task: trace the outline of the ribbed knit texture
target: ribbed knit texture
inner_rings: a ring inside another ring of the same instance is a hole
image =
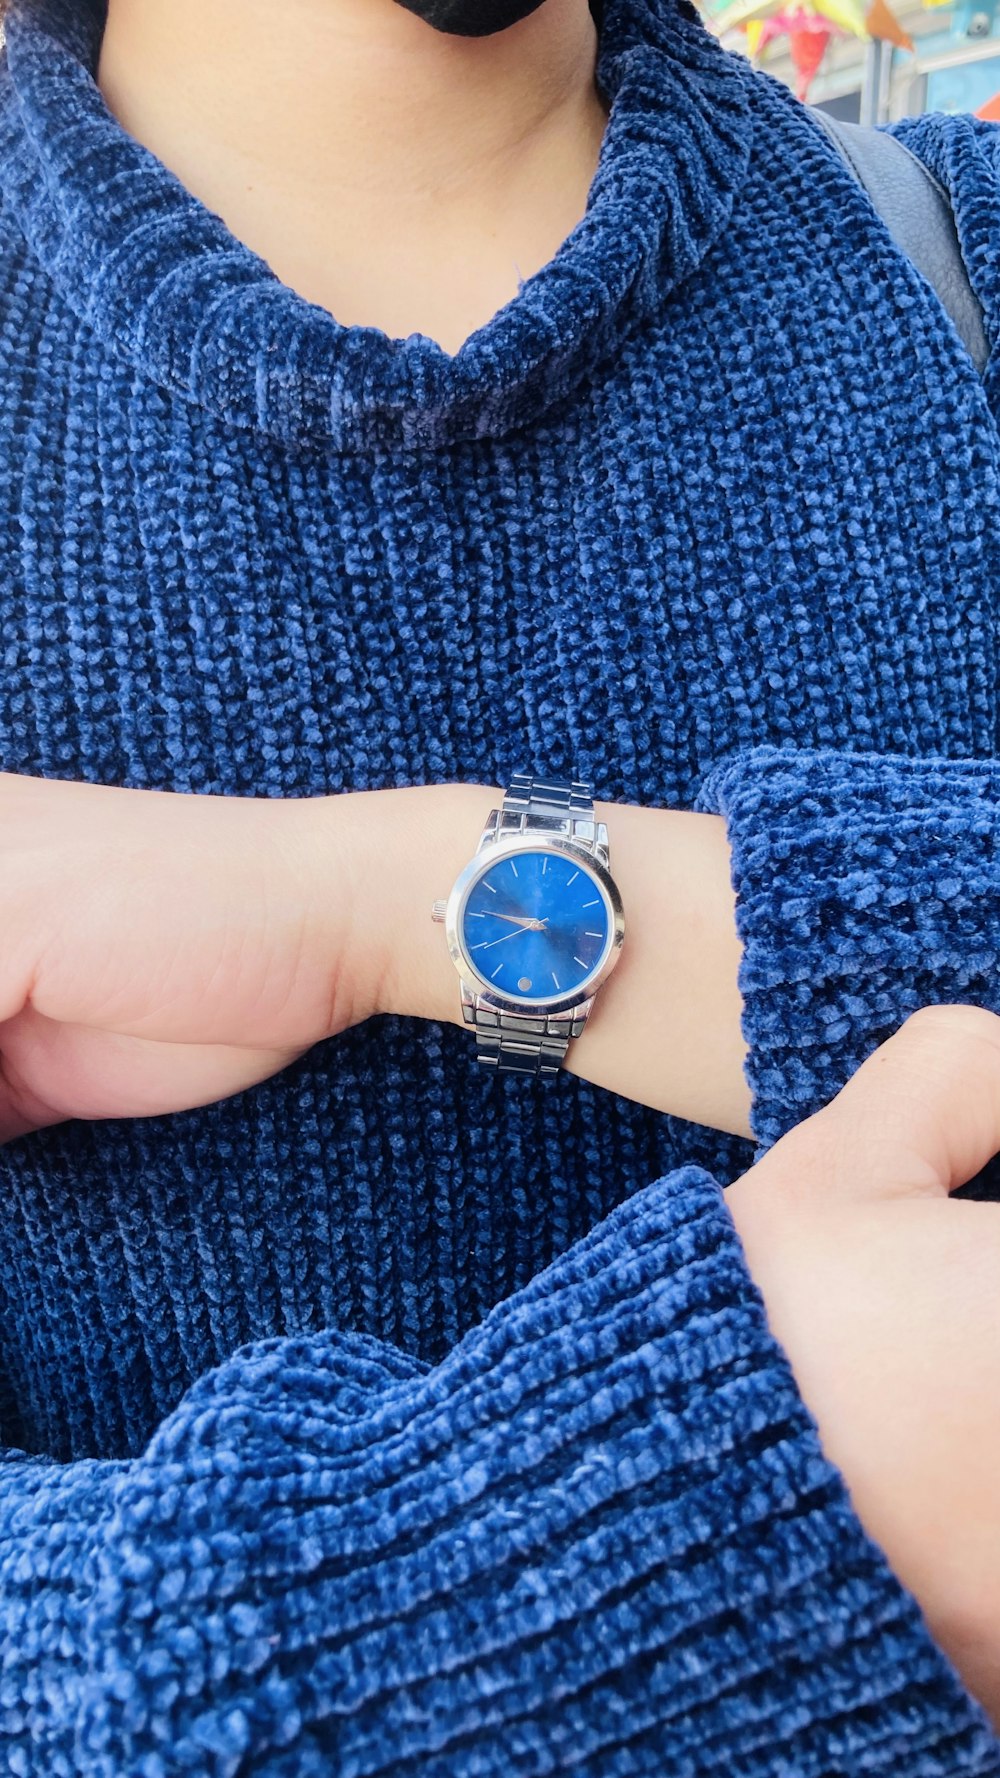
[[[943,1001],[983,1005],[1000,1012],[1000,764],[759,750],[749,772],[740,758],[720,768],[703,788],[701,804],[725,813],[732,852],[738,927],[744,946],[741,985],[752,1046],[748,1064],[753,1091],[755,1132],[765,1147],[828,1100],[831,1093],[904,1018],[922,1006]]]
[[[134,1463],[8,1468],[0,1535],[17,1554],[2,1573],[8,1647],[0,1723],[13,1773],[260,1773],[307,1775],[568,1773],[590,1778],[627,1774],[831,1772],[995,1773],[996,1749],[922,1633],[916,1612],[860,1529],[766,1326],[717,1185],[689,1168],[635,1195],[432,1370],[376,1341],[329,1332],[264,1342],[242,1351],[195,1386]]]
[[[86,0],[15,0],[0,75],[0,445],[3,452],[0,764],[11,771],[222,794],[286,796],[450,780],[501,784],[522,767],[589,778],[602,799],[724,810],[739,884],[756,1129],[763,1143],[828,1095],[918,998],[996,1003],[996,616],[1000,480],[992,373],[980,381],[935,297],[901,257],[837,154],[785,89],[721,50],[683,0],[609,0],[597,72],[612,109],[586,216],[545,268],[453,357],[426,338],[345,326],[289,289],[115,122],[93,80],[103,18]],[[767,1328],[721,1196],[755,1151],[560,1075],[547,1083],[477,1071],[460,1028],[386,1017],[367,1022],[235,1100],[174,1116],[54,1127],[0,1149],[0,1629],[0,1764],[22,1778],[236,1778],[459,1777],[999,1778],[1000,1747],[855,1516]],[[970,118],[930,118],[900,128],[949,185],[991,339],[998,329],[999,137]]]

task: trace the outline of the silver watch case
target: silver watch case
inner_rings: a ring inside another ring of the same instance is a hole
[[[488,838],[455,881],[444,908],[444,921],[448,950],[464,985],[481,1003],[503,1012],[517,1012],[527,1017],[564,1011],[590,1001],[612,972],[620,957],[624,934],[624,912],[618,888],[607,866],[585,845],[568,838],[531,833]],[[461,944],[459,934],[466,901],[474,884],[495,864],[499,855],[542,851],[576,859],[595,880],[605,900],[609,917],[609,934],[603,959],[597,970],[574,993],[559,993],[535,1000],[509,998],[497,992],[493,984],[480,974]]]

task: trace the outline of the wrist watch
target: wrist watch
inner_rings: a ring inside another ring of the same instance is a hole
[[[618,961],[625,932],[620,893],[611,875],[607,826],[596,822],[590,785],[577,781],[551,781],[520,772],[514,775],[499,808],[491,810],[476,853],[457,878],[447,899],[433,902],[431,918],[444,924],[449,951],[458,972],[464,1022],[474,1030],[477,1060],[492,1068],[530,1074],[557,1074],[571,1039],[582,1035],[598,990]]]

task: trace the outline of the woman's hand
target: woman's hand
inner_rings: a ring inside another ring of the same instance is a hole
[[[844,1474],[862,1521],[924,1611],[930,1630],[1000,1726],[1000,1205],[948,1199],[1000,1149],[1000,1019],[974,1008],[941,1006],[918,1013],[865,1064],[830,1106],[794,1129],[726,1195],[776,1336],[785,1348],[828,1453]]]
[[[131,790],[0,774],[0,1141],[66,1117],[103,1118],[166,1112],[219,1100],[275,1073],[313,1044],[379,1012],[462,1024],[458,981],[440,926],[430,922],[431,901],[447,895],[503,791],[478,784],[422,785],[302,799],[256,799]],[[565,1070],[657,1109],[746,1134],[749,1105],[737,981],[739,955],[724,822],[712,815],[597,803],[596,815],[612,823],[612,853],[629,923],[624,957],[602,992],[584,1038],[570,1047]]]
[[[100,1118],[175,1110],[223,1098],[273,1074],[317,1041],[367,1018],[376,1008],[382,959],[377,871],[369,866],[367,849],[379,836],[390,858],[395,791],[284,801],[131,790],[0,773],[0,1140],[73,1116]],[[383,797],[378,834],[370,813],[373,797]]]

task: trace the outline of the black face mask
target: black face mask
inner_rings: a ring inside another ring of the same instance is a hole
[[[537,9],[544,0],[396,0],[440,32],[470,37],[486,36],[505,30]]]

